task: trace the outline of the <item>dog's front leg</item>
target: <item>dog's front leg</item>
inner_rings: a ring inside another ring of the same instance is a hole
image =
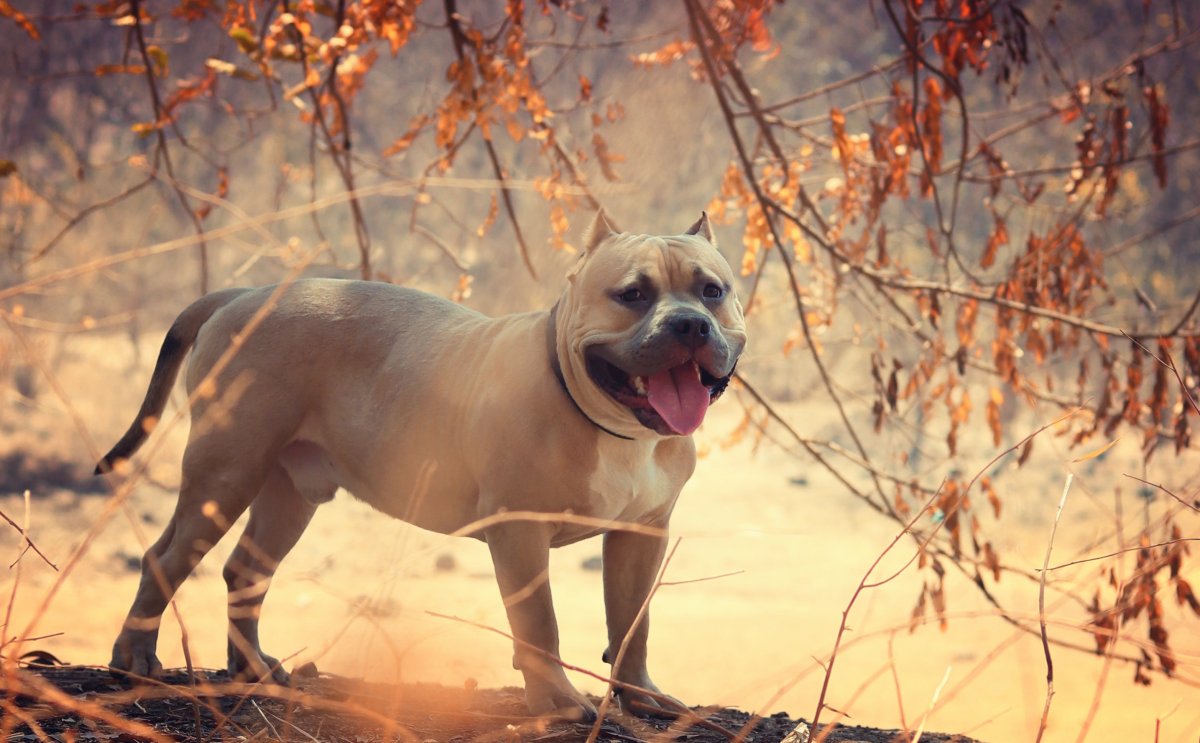
[[[651,592],[664,556],[667,539],[666,534],[650,534],[625,531],[611,531],[604,536],[603,553],[604,595],[608,629],[608,645],[603,657],[604,661],[613,664],[613,678],[663,696],[647,672],[647,642],[649,630],[649,616],[648,611],[634,628],[634,622]],[[618,688],[619,699],[627,711],[651,715],[671,710],[673,704],[683,705],[669,696],[662,699],[628,688]],[[617,665],[618,654],[629,636],[621,662]]]
[[[528,707],[533,714],[552,713],[575,719],[595,719],[595,706],[569,682],[561,665],[554,660],[559,658],[559,638],[549,582],[548,569],[551,529],[547,524],[509,521],[486,530],[486,540],[492,555],[497,579],[514,637],[514,666],[523,672]]]

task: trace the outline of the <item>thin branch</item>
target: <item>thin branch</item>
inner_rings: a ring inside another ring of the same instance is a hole
[[[894,645],[895,631],[888,634],[888,642],[887,646],[888,654],[888,662],[891,672],[894,690],[896,696],[897,706],[900,721],[901,729],[906,732],[909,730],[904,707],[902,688],[896,663],[894,653]]]
[[[1053,566],[1045,569],[1049,571],[1053,571],[1068,567],[1086,563],[1104,560],[1131,552],[1136,552],[1146,549],[1152,549],[1170,546],[1177,543],[1200,542],[1200,537],[1182,537],[1152,544],[1145,547],[1140,546],[1125,548],[1116,551],[1101,555],[1078,559]]]
[[[1188,385],[1179,370],[1169,350],[1164,350],[1165,359],[1158,357],[1136,338],[1124,332],[1126,337],[1159,364],[1172,372],[1178,382],[1182,395],[1190,405],[1193,411],[1200,415],[1200,406],[1192,395]],[[1197,300],[1200,301],[1200,295]]]
[[[857,687],[841,705],[842,709],[837,709],[830,705],[825,706],[839,715],[833,721],[824,725],[812,743],[823,743],[840,728],[841,719],[851,718],[849,711],[868,688],[888,670],[889,663],[885,662],[874,671],[864,676]]]
[[[412,231],[428,240],[441,250],[441,251],[456,268],[464,273],[470,270],[470,266],[460,257],[453,250],[447,243],[430,230],[414,222],[411,226]]]
[[[801,436],[747,380],[744,375],[738,373],[736,379],[751,397],[767,411],[769,417],[781,426],[801,447],[830,473],[844,487],[853,495],[867,504],[873,509],[882,514],[891,515],[881,506],[847,480],[845,476],[828,462],[815,448],[812,442]]]
[[[909,533],[917,520],[923,516],[940,493],[940,488],[926,502],[882,550],[864,574],[842,613],[842,617],[825,673],[812,721],[812,728],[817,729],[821,713],[826,707],[825,701],[841,641],[847,629],[849,613],[862,592],[868,588],[868,581],[873,571],[904,535]]]
[[[720,81],[720,75],[701,30],[699,18],[706,13],[696,0],[683,0],[688,15],[693,37],[699,50],[712,88],[715,94],[747,179],[762,209],[772,235],[773,243],[784,265],[789,281],[789,286],[806,338],[809,351],[819,372],[830,399],[835,405],[845,429],[850,436],[862,458],[868,462],[870,458],[833,385],[817,346],[813,341],[792,259],[778,233],[774,220],[769,217],[771,200],[763,193],[755,175],[754,166],[748,155]],[[892,507],[885,495],[879,478],[872,473],[872,478],[884,511],[891,511]],[[727,60],[722,60],[726,70],[734,66]],[[812,231],[805,226],[805,231]]]
[[[1079,167],[1073,164],[1040,167],[1017,171],[1007,171],[1000,173],[981,175],[968,173],[963,177],[966,182],[988,184],[1000,181],[1017,179],[1043,175],[1061,175],[1068,174]],[[1148,162],[1159,156],[1167,157],[1185,152],[1200,149],[1200,139],[1193,139],[1171,147],[1165,148],[1157,152],[1150,152],[1112,160],[1107,163],[1113,166],[1118,166]]]
[[[177,181],[165,134],[163,128],[173,117],[163,107],[155,80],[156,68],[149,55],[144,33],[140,8],[141,0],[131,0],[130,15],[134,21],[133,28],[139,51],[144,67],[152,102],[154,117],[153,127],[157,142],[156,153],[161,156],[167,173],[173,183]],[[192,221],[197,237],[200,279],[199,284],[199,295],[207,294],[209,285],[208,272],[208,253],[204,227],[198,215],[191,207],[185,194],[176,187],[172,187],[182,207]]]
[[[953,242],[962,185],[964,178],[970,140],[970,123],[968,109],[959,80],[953,77],[929,61],[915,41],[907,38],[891,6],[891,0],[884,0],[883,4],[899,36],[912,57],[923,67],[942,80],[955,97],[959,107],[961,121],[959,162],[956,164],[949,221],[942,220],[940,200],[934,187],[934,203],[939,215],[939,226],[947,242],[947,247],[961,270],[970,275]],[[917,138],[923,160],[928,164],[919,126],[914,125],[913,130]],[[916,66],[914,66],[913,78],[914,116],[919,92],[916,83]],[[906,12],[915,13],[915,9],[905,2]],[[928,177],[933,187],[934,173],[930,172]]]
[[[890,71],[903,64],[905,60],[902,56],[883,65],[874,67],[870,70],[835,82],[820,86],[798,96],[761,107],[761,111],[765,113],[775,113],[783,109],[818,97],[832,92],[842,88],[851,86]]]
[[[1148,231],[1135,235],[1116,244],[1105,250],[1105,257],[1112,257],[1121,253],[1130,248],[1140,247],[1148,240],[1163,234],[1177,227],[1184,225],[1200,216],[1200,206],[1196,206],[1163,223]]]
[[[1130,337],[1127,332],[1119,327],[1097,322],[1006,297],[980,289],[954,286],[947,283],[888,275],[868,266],[855,262],[827,242],[822,244],[840,264],[881,286],[915,292],[927,292],[971,299],[1054,321],[1094,333],[1111,337]],[[772,208],[799,227],[806,228],[799,216],[782,205],[772,201]],[[1137,333],[1138,339],[1153,340],[1175,337],[1178,332],[1174,330]]]
[[[116,204],[140,191],[154,181],[155,177],[152,173],[150,176],[117,194],[93,203],[82,209],[73,216],[67,222],[49,241],[33,252],[24,263],[28,265],[38,261],[47,255],[68,233],[93,214]]]
[[[752,169],[749,165],[736,126],[736,116],[723,95],[725,88],[721,85],[714,58],[694,24],[698,20],[720,53],[721,65],[728,74],[742,95],[742,101],[757,124],[759,133],[767,142],[783,173],[787,173],[787,161],[768,121],[776,118],[766,112],[758,100],[753,87],[749,85],[734,57],[724,49],[724,40],[706,11],[693,0],[685,0],[696,46],[701,53],[713,87],[726,119],[728,128],[738,150],[747,179],[751,184],[764,210],[764,216],[768,213]],[[802,185],[798,181],[795,185],[799,201],[817,222],[823,234],[829,230],[825,219]],[[771,229],[780,253],[785,253],[772,222]],[[790,278],[795,279],[790,260],[785,254],[784,259]]]
[[[526,45],[531,48],[560,48],[572,51],[618,48],[651,41],[657,41],[675,36],[676,32],[671,29],[659,32],[609,41],[581,43],[577,41],[566,42],[553,40],[530,40]]]
[[[1174,336],[1180,333],[1185,325],[1188,323],[1200,305],[1200,291],[1198,291],[1196,296],[1192,302],[1176,324],[1168,332],[1168,336]],[[1200,209],[1196,211],[1200,214]]]
[[[1126,477],[1136,480],[1144,484],[1162,491],[1185,507],[1196,512],[1200,512],[1200,499],[1193,503],[1189,503],[1166,487],[1158,483],[1151,482],[1140,477],[1126,473],[1121,473]]]
[[[1069,472],[1066,477],[1062,495],[1054,519],[1044,558],[1043,567],[1039,588],[1038,603],[1040,632],[1047,671],[1046,676],[1047,688],[1045,702],[1036,737],[1036,741],[1040,742],[1047,727],[1051,702],[1054,695],[1054,674],[1053,661],[1048,638],[1045,610],[1045,591],[1047,571],[1056,533],[1075,474]]]
[[[571,174],[572,179],[576,186],[582,190],[582,194],[591,209],[599,212],[603,207],[589,186],[585,176],[571,157],[562,146],[556,137],[551,137],[551,145],[555,155]]]
[[[665,575],[682,539],[677,538],[659,569],[657,577],[653,586],[642,602],[634,618],[621,641],[620,645],[611,665],[613,674],[617,674],[622,665],[631,642],[645,618],[652,600],[662,585]],[[595,720],[586,739],[586,743],[593,743],[597,740],[610,705],[620,687],[619,682],[610,681],[601,701]],[[677,705],[671,704],[672,709]]]
[[[357,197],[351,152],[350,123],[346,106],[337,87],[336,69],[340,53],[336,49],[329,66],[329,74],[322,86],[328,88],[338,108],[342,127],[343,143],[339,146],[327,121],[317,88],[311,86],[307,90],[313,109],[313,124],[321,131],[331,159],[341,177],[347,193],[360,257],[360,275],[363,280],[370,280],[373,275],[370,260],[370,239],[364,215]],[[303,49],[305,40],[297,27],[292,23],[288,27],[296,47]],[[306,80],[309,72],[309,62],[307,56],[301,55],[302,70]],[[289,0],[283,0],[284,12],[292,12]],[[339,0],[339,20],[344,13],[344,0]],[[316,168],[314,161],[312,189],[315,197]],[[310,157],[315,157],[310,146]]]
[[[518,243],[521,258],[532,278],[537,279],[538,275],[531,261],[529,249],[519,222],[516,216],[511,194],[504,171],[490,136],[485,134],[483,138],[484,146],[497,181],[506,212]],[[459,61],[465,63],[466,59],[465,47],[469,43],[462,28],[457,8],[457,0],[444,0],[447,23]],[[472,98],[478,107],[478,91],[472,87]]]
[[[748,108],[768,146],[785,173],[787,160],[770,126],[766,121],[755,92],[747,82],[739,67],[731,62],[732,53],[726,49],[722,38],[707,12],[693,13],[694,18],[699,20],[718,52],[717,57],[722,60],[723,66],[740,93],[744,104]],[[695,40],[702,53],[708,54],[704,41],[697,36]]]
[[[532,279],[538,279],[538,274],[531,260],[530,252],[514,208],[511,192],[507,184],[507,178],[494,147],[492,140],[488,137],[484,137],[484,143],[487,154],[498,182],[503,204],[516,238],[521,258]]]
[[[0,509],[0,517],[19,533],[29,549],[36,553],[47,565],[57,572],[58,568],[37,546],[28,535],[27,532]],[[8,319],[8,315],[6,313],[3,318]]]
[[[438,618],[460,623],[496,634],[539,654],[548,660],[565,669],[579,673],[605,683],[619,685],[646,695],[668,705],[671,709],[675,709],[674,700],[663,694],[616,679],[564,661],[559,657],[495,627],[460,617],[426,610],[426,614]],[[736,733],[720,725],[698,715],[689,709],[680,710],[681,717],[687,716],[693,723],[723,734],[731,740],[736,740]]]
[[[355,191],[355,179],[350,154],[352,150],[351,127],[348,106],[339,88],[337,76],[341,50],[335,48],[329,67],[329,72],[325,84],[337,107],[338,119],[341,123],[342,137],[342,148],[332,150],[331,154],[341,169],[347,190],[351,192]],[[355,234],[360,256],[360,271],[362,278],[368,280],[372,278],[370,255],[370,238],[367,231],[365,218],[357,199],[351,199],[349,203],[354,217]],[[345,15],[345,0],[338,0],[335,23],[339,29],[343,26]],[[315,90],[310,92],[316,104]]]
[[[1085,741],[1100,707],[1104,690],[1112,665],[1113,656],[1116,646],[1116,641],[1105,643],[1103,664],[1096,684],[1088,711],[1080,727],[1076,743],[1081,743]],[[1124,612],[1114,612],[1113,638],[1119,638],[1124,620]],[[1118,596],[1122,595],[1125,589],[1125,580],[1120,580],[1115,588]]]

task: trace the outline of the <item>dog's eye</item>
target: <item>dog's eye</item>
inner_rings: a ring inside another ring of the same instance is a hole
[[[634,303],[642,301],[647,298],[640,288],[635,287],[631,287],[619,293],[618,298],[625,303]]]
[[[719,299],[723,297],[724,293],[724,288],[716,284],[710,283],[705,286],[703,292],[703,297],[707,299]]]

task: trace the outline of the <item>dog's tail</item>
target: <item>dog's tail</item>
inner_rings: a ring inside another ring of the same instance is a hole
[[[242,287],[215,292],[204,296],[185,309],[177,318],[167,333],[161,347],[145,398],[133,422],[119,441],[96,465],[94,474],[101,474],[113,471],[116,461],[127,460],[143,444],[158,421],[167,401],[184,358],[196,339],[201,327],[219,309],[250,290]]]

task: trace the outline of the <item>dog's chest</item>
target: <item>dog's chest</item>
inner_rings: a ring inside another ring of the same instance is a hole
[[[614,439],[601,441],[596,466],[587,478],[585,511],[592,516],[636,523],[644,523],[660,520],[674,500],[678,489],[656,461],[653,445],[632,444]]]

